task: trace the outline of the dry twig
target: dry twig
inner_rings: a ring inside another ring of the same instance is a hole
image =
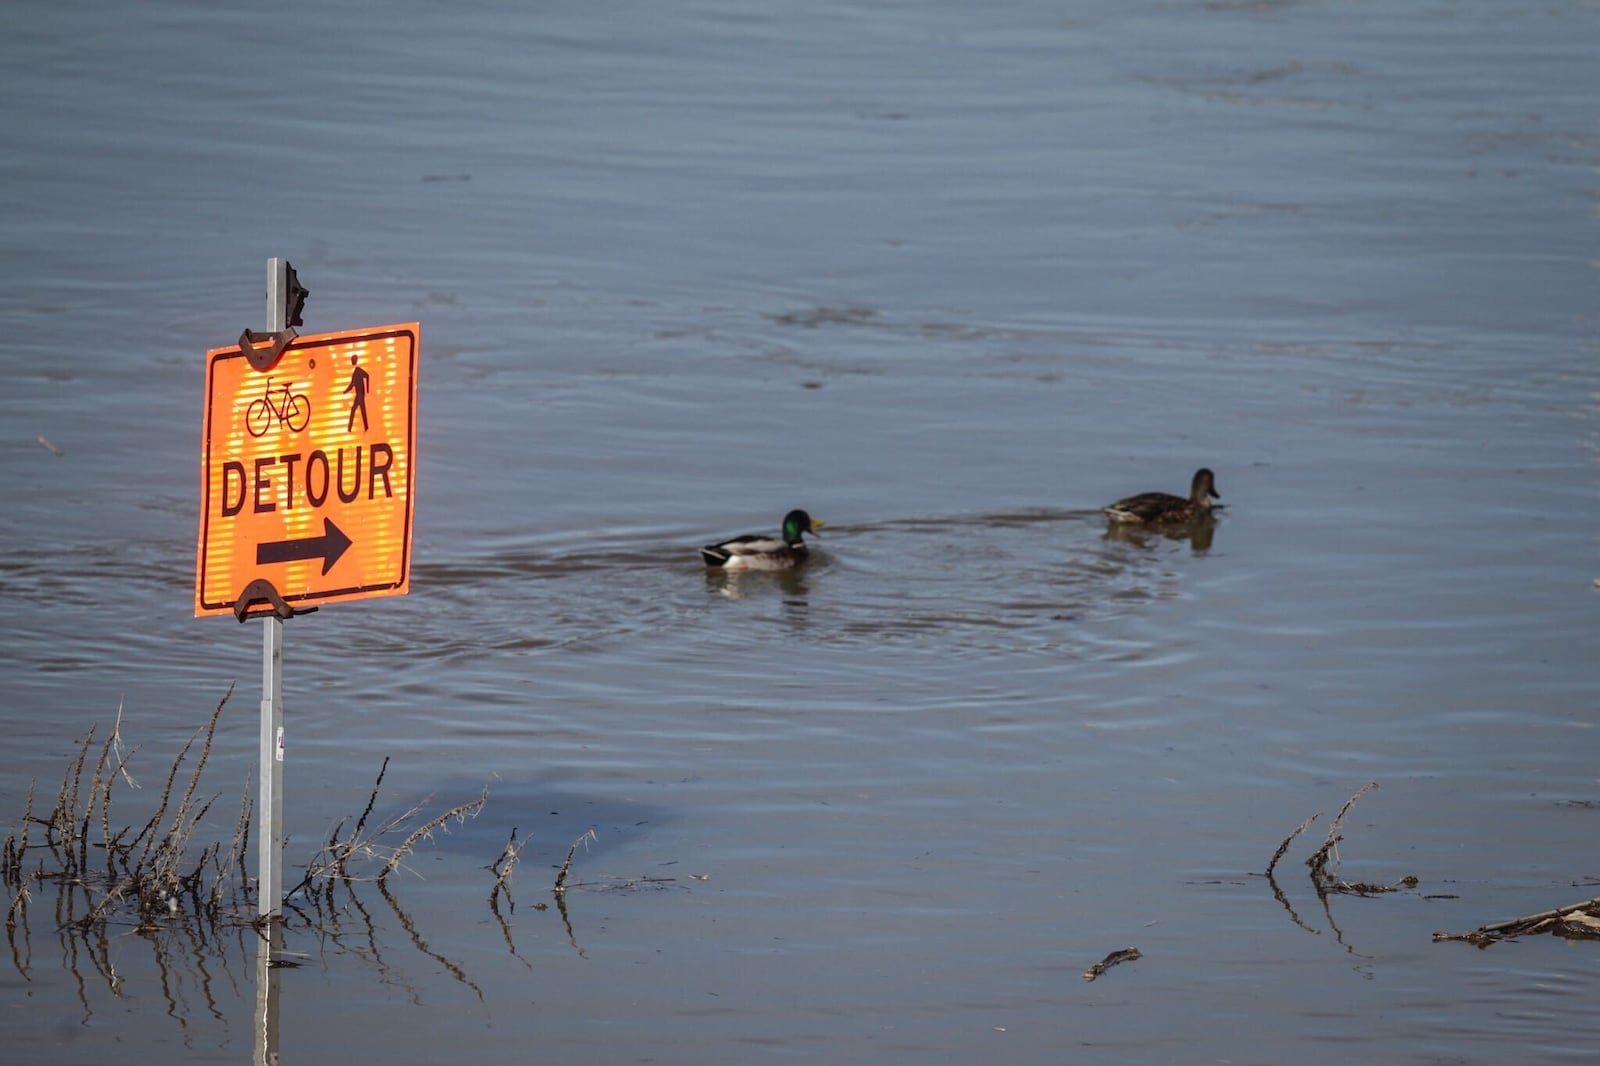
[[[1310,869],[1313,880],[1318,886],[1319,894],[1328,890],[1337,890],[1341,882],[1327,870],[1328,859],[1343,838],[1338,832],[1346,815],[1358,799],[1380,786],[1375,782],[1370,782],[1359,789],[1347,800],[1329,826],[1324,844],[1305,862]]]
[[[589,829],[573,842],[555,881],[553,891],[559,896],[565,892],[567,879],[575,852],[580,845],[597,839],[593,829]]]
[[[382,884],[419,840],[430,838],[433,831],[443,826],[452,818],[463,824],[468,816],[474,817],[481,811],[487,800],[487,785],[478,800],[460,805],[447,811],[426,823],[413,832],[394,852],[376,879]]]
[[[1307,818],[1287,836],[1278,848],[1268,865],[1265,874],[1268,878],[1272,878],[1275,867],[1286,853],[1294,839],[1312,824],[1315,820],[1321,816],[1321,811]]]
[[[495,905],[498,896],[503,889],[509,897],[509,882],[526,841],[518,842],[516,838],[518,829],[513,827],[507,844],[500,855],[489,869],[497,875],[489,897],[490,906]]]

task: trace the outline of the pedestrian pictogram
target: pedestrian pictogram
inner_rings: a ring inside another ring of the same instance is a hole
[[[366,399],[370,378],[369,373],[359,367],[359,356],[351,355],[351,362],[353,367],[350,382],[345,391],[354,393],[346,428],[349,433],[353,428],[356,413],[361,414],[363,433],[369,428],[366,409]]]
[[[268,371],[257,371],[239,346],[208,351],[201,473],[202,507],[197,554],[196,615],[231,613],[254,582],[266,581],[288,606],[407,593],[414,491],[417,373],[420,327],[413,323],[371,329],[297,337]]]

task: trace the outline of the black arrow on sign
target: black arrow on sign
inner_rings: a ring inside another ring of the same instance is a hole
[[[331,519],[324,518],[324,535],[304,539],[279,541],[259,544],[257,548],[257,565],[264,565],[319,558],[323,559],[322,574],[326,575],[353,542]]]

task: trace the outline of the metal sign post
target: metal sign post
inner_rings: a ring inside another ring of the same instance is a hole
[[[260,719],[258,815],[261,821],[258,837],[258,916],[267,920],[281,917],[283,879],[282,802],[284,759],[284,737],[282,691],[283,620],[273,612],[263,616],[263,684]],[[268,260],[267,314],[268,332],[277,333],[289,327],[289,263],[281,257]]]
[[[282,682],[283,620],[276,611],[263,614],[263,692],[260,710],[258,789],[258,920],[262,923],[257,946],[257,984],[255,1066],[277,1066],[279,1059],[280,1004],[279,980],[275,964],[282,950],[283,771],[284,761]],[[268,261],[267,308],[268,332],[280,334],[288,330],[291,316],[291,269],[286,259],[273,258]]]
[[[286,259],[268,261],[267,331],[243,330],[236,345],[207,351],[195,596],[196,616],[232,614],[241,622],[260,617],[263,625],[263,690],[260,708],[258,805],[258,920],[265,925],[281,919],[283,902],[283,787],[286,756],[282,672],[285,619],[315,611],[321,603],[406,594],[409,590],[417,418],[416,387],[420,350],[419,322],[309,335],[296,333],[307,292]]]
[[[282,807],[284,743],[282,688],[283,620],[270,614],[263,618],[263,693],[260,709],[260,752],[258,806],[261,822],[258,845],[258,916],[264,920],[281,916],[282,886]]]
[[[258,964],[257,1063],[276,1063],[278,1023],[277,963],[283,936],[283,787],[286,750],[283,699],[283,620],[318,610],[321,604],[409,592],[417,420],[416,389],[420,350],[420,322],[302,336],[296,332],[307,291],[286,259],[267,261],[267,331],[243,330],[236,345],[207,351],[195,592],[195,616],[233,614],[239,622],[260,617],[263,627],[263,688],[260,710],[257,827]]]

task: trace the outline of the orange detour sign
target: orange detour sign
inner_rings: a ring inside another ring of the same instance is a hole
[[[415,472],[416,394],[420,325],[414,323],[297,337],[270,371],[256,371],[239,346],[207,352],[195,609],[197,616],[232,612],[251,583],[265,580],[290,607],[408,593]]]

